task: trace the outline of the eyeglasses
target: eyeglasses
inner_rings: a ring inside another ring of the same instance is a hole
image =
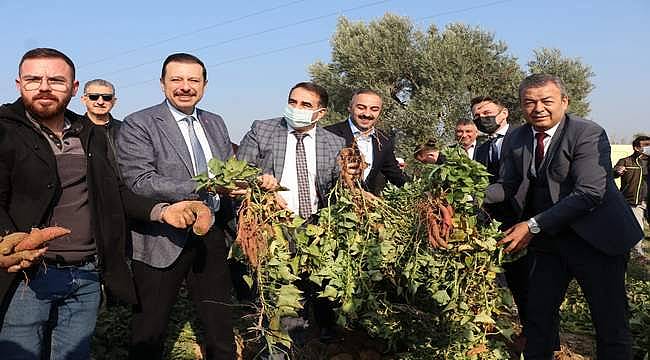
[[[44,78],[46,81],[51,90],[62,92],[68,91],[69,86],[67,80],[58,78],[29,77],[21,79],[22,86],[24,90],[28,91],[32,91],[36,90],[40,88]]]
[[[112,101],[114,96],[113,94],[86,94],[87,97],[92,101],[97,101],[101,95],[102,100],[105,101]]]

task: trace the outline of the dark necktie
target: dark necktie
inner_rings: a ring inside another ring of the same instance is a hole
[[[490,141],[490,162],[493,163],[498,163],[500,158],[499,149],[497,144],[498,140],[504,137],[504,135],[500,134],[495,134],[495,135]]]
[[[196,175],[207,172],[207,163],[205,154],[196,134],[194,127],[194,123],[196,120],[193,116],[189,116],[183,119],[188,123],[188,132],[196,169]]]
[[[544,157],[544,140],[548,135],[543,132],[539,132],[535,134],[536,141],[535,158],[535,167],[536,171],[538,171],[543,161]]]
[[[304,133],[298,133],[294,131],[292,134],[297,138],[296,149],[296,166],[298,185],[299,211],[299,216],[307,220],[312,214],[308,171],[306,155],[303,140],[308,135]]]

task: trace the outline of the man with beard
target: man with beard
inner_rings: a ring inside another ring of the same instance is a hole
[[[363,174],[364,184],[368,191],[376,195],[380,194],[387,180],[396,186],[401,186],[408,180],[399,165],[394,153],[394,139],[376,127],[382,110],[382,99],[378,93],[369,89],[360,89],[354,93],[348,107],[349,117],[344,121],[325,127],[325,129],[345,139],[348,147],[355,142],[368,165]]]
[[[0,272],[0,296],[3,319],[0,331],[0,353],[3,359],[89,359],[91,338],[101,297],[100,278],[114,295],[127,302],[136,303],[135,291],[126,260],[126,214],[132,221],[163,222],[182,229],[194,222],[195,214],[192,208],[207,210],[201,203],[188,201],[170,205],[134,195],[121,183],[107,155],[108,149],[103,128],[95,126],[86,118],[65,109],[78,89],[73,63],[66,55],[54,49],[38,48],[29,51],[21,58],[16,86],[21,96],[15,103],[0,106],[0,233],[29,232],[33,228],[57,225],[70,229],[70,233],[49,242],[42,261],[27,270],[24,277]]]
[[[225,161],[234,155],[228,132],[220,116],[197,108],[207,85],[207,71],[202,61],[191,54],[177,53],[167,57],[162,66],[160,84],[166,99],[161,103],[126,116],[117,139],[118,157],[121,171],[126,183],[135,193],[170,201],[192,198],[199,198],[206,202],[216,214],[216,224],[205,236],[196,236],[185,231],[178,231],[164,224],[144,224],[132,227],[132,267],[140,303],[132,319],[130,359],[162,359],[164,336],[171,310],[183,282],[187,283],[189,294],[195,305],[204,330],[205,359],[232,359],[234,355],[234,339],[229,308],[231,283],[226,263],[227,253],[224,229],[233,212],[229,198],[197,190],[197,183],[192,177],[208,171],[207,164],[213,158]]]

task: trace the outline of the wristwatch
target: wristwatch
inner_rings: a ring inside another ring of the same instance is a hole
[[[526,221],[530,232],[532,234],[537,234],[541,232],[541,229],[534,217],[533,217]]]

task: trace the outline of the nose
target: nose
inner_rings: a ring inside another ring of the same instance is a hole
[[[540,101],[538,102],[536,102],[533,110],[538,113],[544,111],[544,106],[542,102]]]
[[[42,92],[47,92],[51,91],[51,88],[49,82],[47,78],[42,78],[38,90]]]
[[[96,103],[101,105],[102,104],[104,103],[102,96],[99,96],[99,97],[96,102]]]

